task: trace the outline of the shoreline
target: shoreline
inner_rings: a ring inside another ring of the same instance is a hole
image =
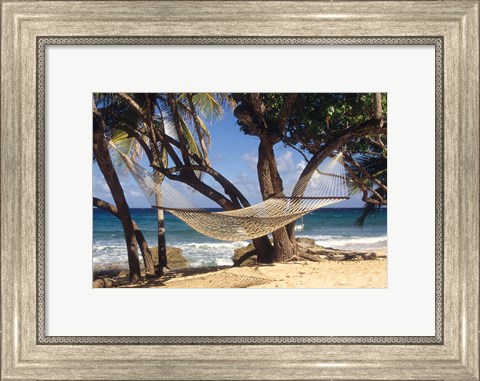
[[[375,259],[364,260],[359,257],[355,259],[309,261],[301,259],[285,263],[265,264],[248,264],[238,267],[226,266],[204,267],[194,267],[172,270],[160,278],[143,279],[139,284],[129,284],[127,272],[123,271],[119,276],[112,275],[116,287],[125,288],[269,288],[273,289],[280,288],[384,288],[388,287],[387,278],[387,253],[386,249],[371,251],[377,254]]]

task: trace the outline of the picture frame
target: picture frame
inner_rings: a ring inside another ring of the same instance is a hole
[[[59,379],[146,379],[398,379],[479,380],[479,58],[479,1],[316,2],[162,1],[83,2],[2,1],[1,84],[1,379]],[[437,283],[436,335],[432,337],[344,337],[340,338],[272,337],[161,338],[109,337],[48,337],[44,335],[45,290],[41,286],[44,282],[44,156],[42,130],[44,123],[44,63],[41,52],[46,44],[73,44],[128,45],[145,44],[150,40],[152,44],[209,45],[253,44],[258,45],[301,44],[392,45],[436,45],[437,95],[436,123],[440,126],[437,167],[437,224]]]

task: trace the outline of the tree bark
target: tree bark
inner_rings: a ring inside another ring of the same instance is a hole
[[[158,265],[156,272],[156,276],[162,276],[164,273],[164,269],[168,269],[167,264],[167,258],[165,234],[164,211],[163,209],[157,208],[157,243]],[[155,102],[151,99],[150,94],[146,94],[147,114],[146,112],[148,127],[149,125],[150,135],[149,142],[152,153],[153,162],[161,164],[163,163],[162,150],[160,150],[156,140],[155,128],[153,123],[154,107]],[[155,186],[156,186],[155,199],[156,205],[161,206],[162,204],[162,196],[161,187],[164,180],[164,175],[158,170],[154,168],[153,170]]]
[[[278,172],[272,143],[266,139],[261,137],[258,154],[257,170],[262,196],[264,200],[283,192],[283,183]],[[273,240],[273,245],[272,262],[284,262],[289,260],[297,254],[297,245],[294,236],[290,236],[287,231],[286,226],[272,232]]]
[[[382,99],[381,93],[375,93],[374,96],[374,118],[378,120],[381,120],[383,116]]]
[[[234,114],[243,123],[246,128],[246,133],[259,137],[260,141],[258,155],[257,172],[263,200],[283,192],[283,183],[278,171],[274,154],[273,146],[280,141],[285,131],[286,122],[293,106],[298,95],[293,93],[288,96],[283,107],[278,120],[273,126],[270,121],[265,120],[264,116],[266,109],[261,93],[251,93],[246,103],[236,108]],[[295,240],[294,230],[290,235],[285,226],[271,233],[273,237],[273,251],[268,252],[268,261],[277,262],[282,262],[287,261],[296,255],[297,249],[297,244]],[[263,259],[260,255],[257,259],[260,263]]]
[[[157,275],[160,276],[164,274],[164,269],[168,269],[168,264],[166,246],[164,211],[163,209],[157,208],[157,239],[158,245],[157,249],[158,255],[158,262]],[[165,177],[158,171],[154,169],[154,181],[159,188]],[[162,195],[160,192],[156,192],[156,205],[162,205]]]
[[[130,281],[136,284],[140,279],[140,264],[139,260],[135,234],[129,207],[127,202],[120,182],[114,168],[104,136],[105,132],[105,124],[98,111],[94,107],[93,120],[93,151],[99,167],[111,192],[118,210],[118,215],[123,227],[127,249],[130,275]]]
[[[132,220],[133,227],[135,232],[135,237],[143,257],[146,274],[147,276],[151,276],[155,275],[154,266],[154,260],[148,245],[142,232],[136,222]],[[119,218],[118,209],[113,205],[103,200],[93,197],[93,206],[101,209],[106,211]]]

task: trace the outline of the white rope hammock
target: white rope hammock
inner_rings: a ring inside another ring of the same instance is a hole
[[[343,157],[340,153],[330,161],[321,165],[316,169],[299,180],[295,189],[288,197],[281,193],[255,205],[235,210],[213,212],[198,206],[187,196],[164,181],[159,184],[155,182],[154,176],[139,164],[120,151],[111,143],[112,149],[112,156],[119,156],[132,175],[150,203],[152,207],[166,210],[202,234],[216,239],[228,241],[239,241],[261,237],[278,229],[317,209],[348,199],[347,179],[342,163]]]

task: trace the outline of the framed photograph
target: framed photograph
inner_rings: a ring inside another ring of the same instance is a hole
[[[144,1],[91,2],[1,1],[1,374],[1,380],[344,379],[479,380],[479,1],[378,2]]]
[[[387,177],[388,149],[387,94],[373,93],[94,93],[93,98],[94,133],[93,138],[93,288],[111,288],[382,288],[387,288]],[[125,245],[125,236],[129,238],[135,245]]]

